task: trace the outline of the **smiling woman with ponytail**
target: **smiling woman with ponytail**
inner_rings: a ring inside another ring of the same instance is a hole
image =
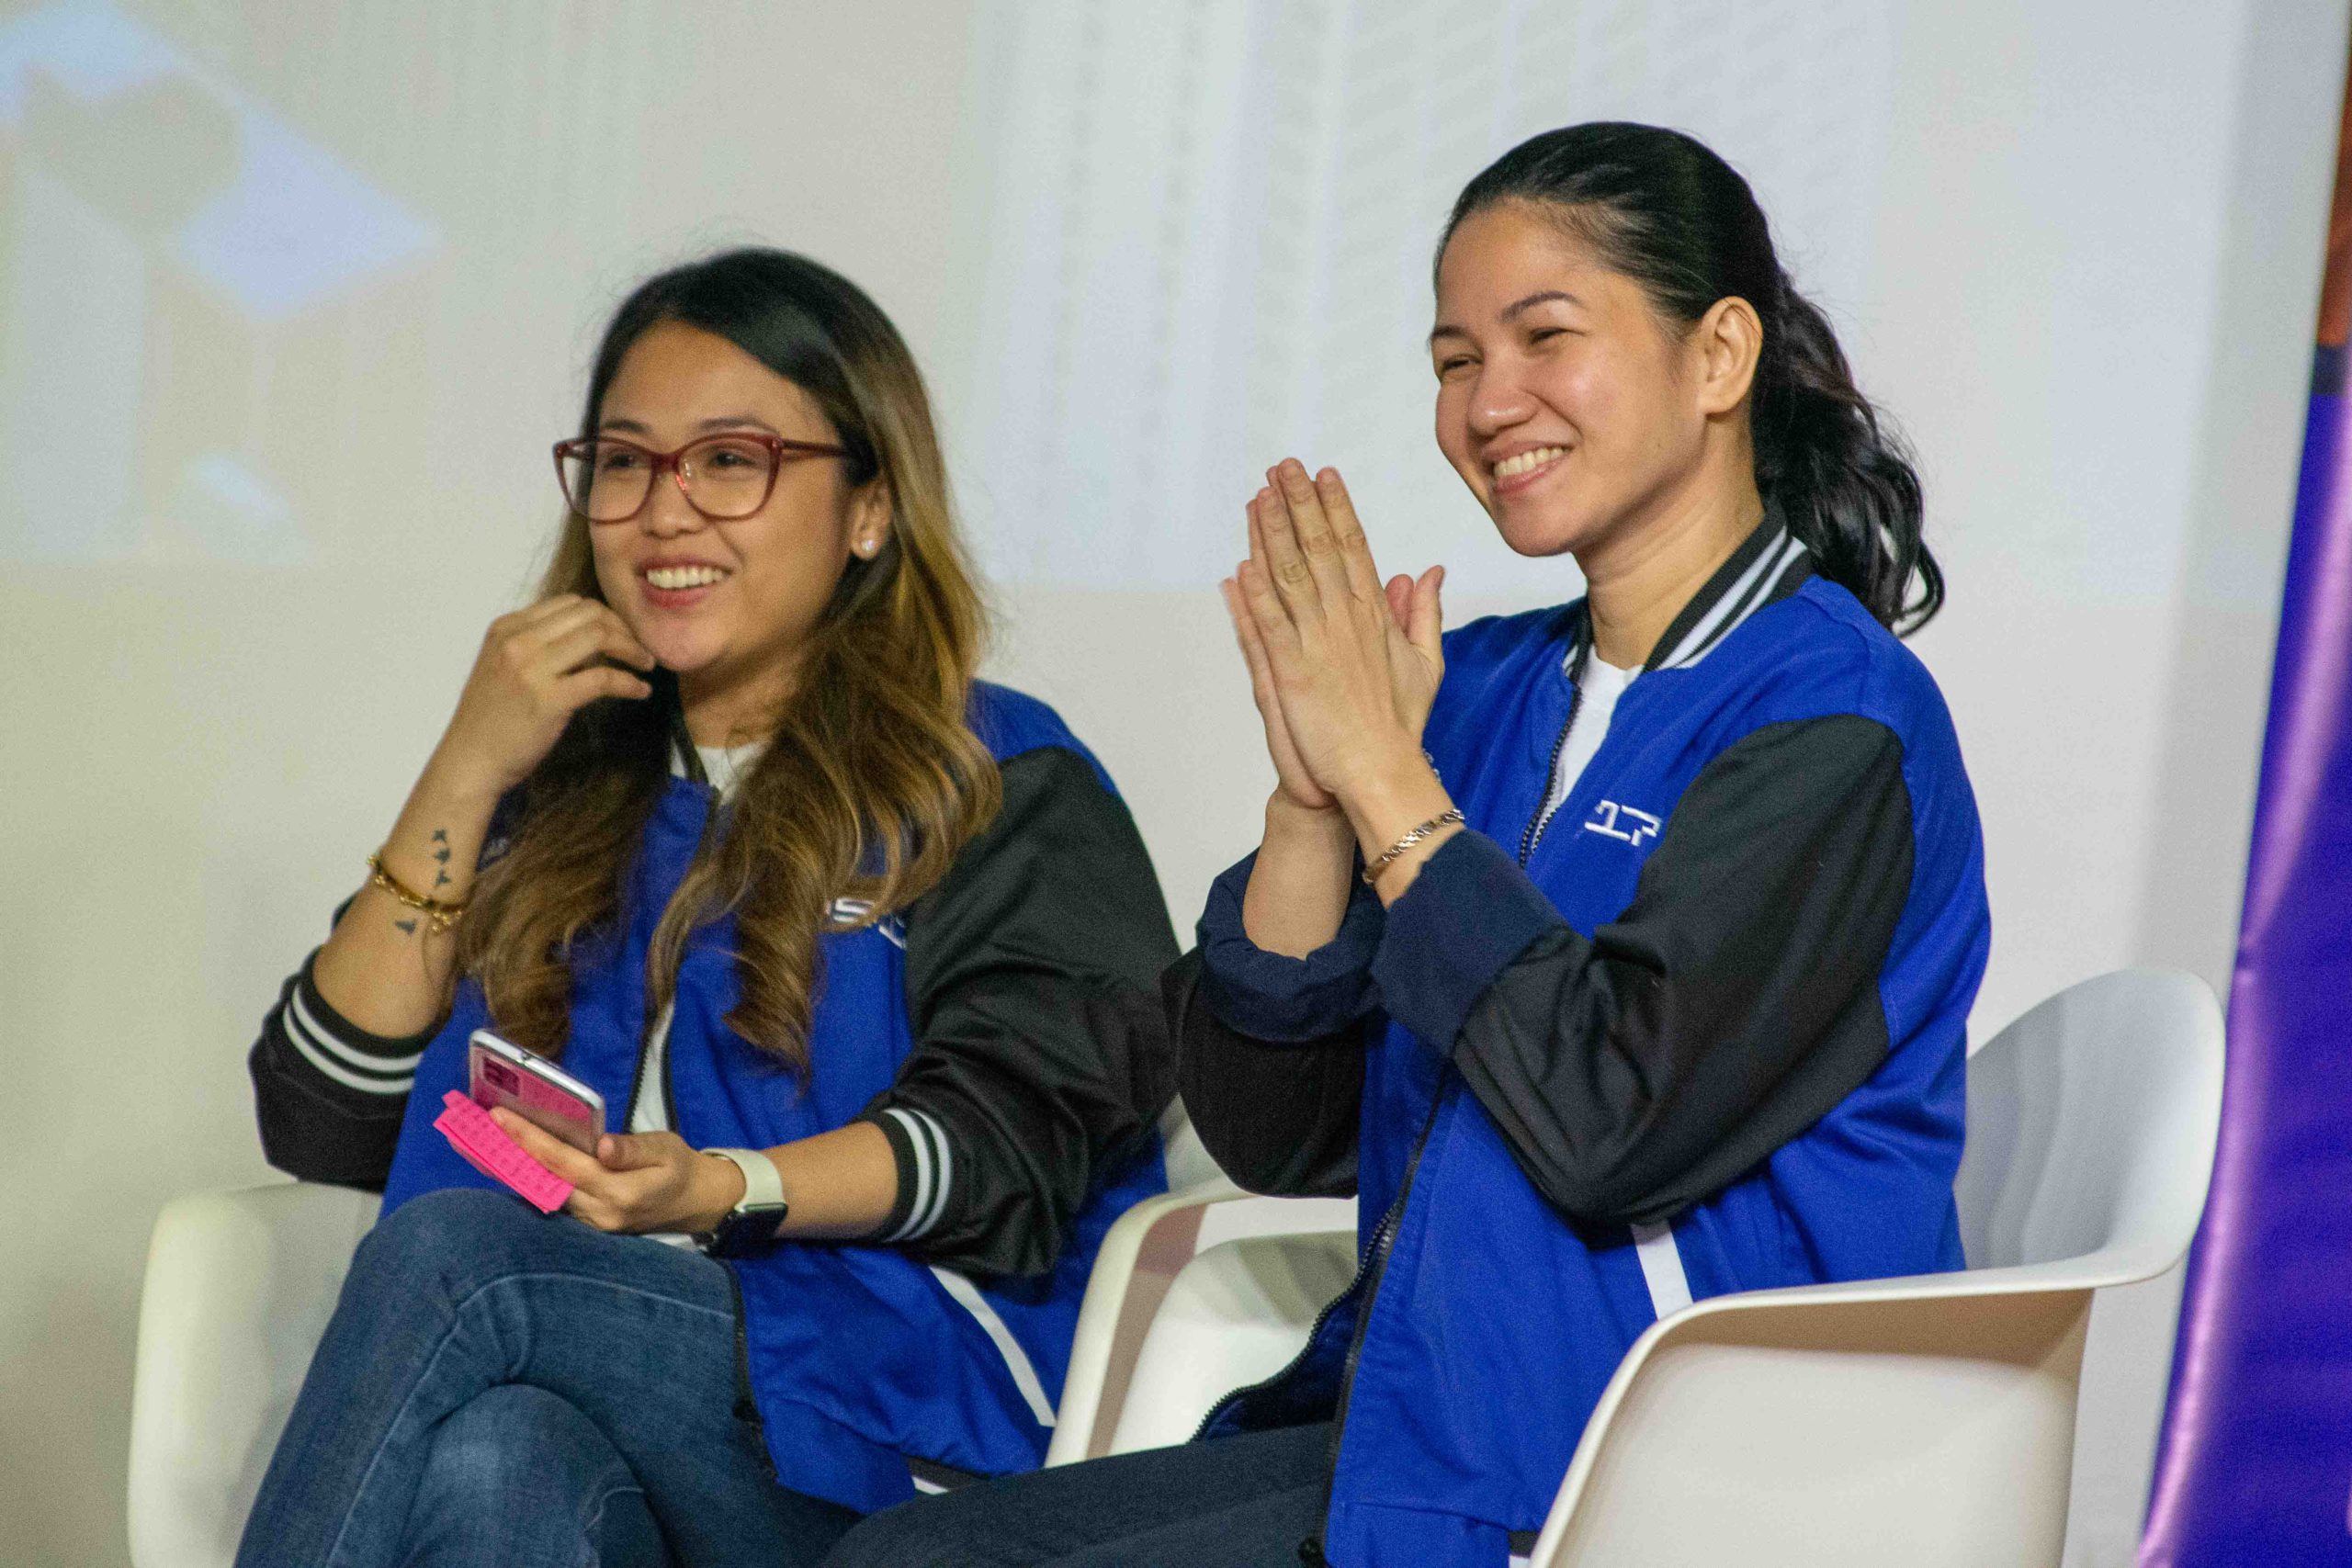
[[[1218,1164],[1255,1191],[1357,1197],[1364,1265],[1289,1369],[1218,1404],[1197,1441],[924,1500],[863,1524],[828,1560],[836,1568],[907,1562],[1497,1568],[1532,1542],[1601,1389],[1637,1335],[1689,1301],[1725,1292],[1956,1269],[1965,1024],[1989,940],[1976,813],[1949,716],[1928,672],[1896,639],[1942,604],[1914,468],[1854,381],[1825,318],[1790,285],[1747,183],[1696,140],[1644,125],[1592,124],[1547,132],[1508,152],[1464,188],[1439,243],[1431,348],[1437,444],[1517,554],[1575,557],[1589,588],[1577,603],[1442,631],[1440,569],[1385,580],[1340,475],[1284,460],[1247,503],[1248,557],[1225,587],[1277,779],[1256,851],[1214,885],[1193,953],[1168,979],[1186,1107]]]
[[[1922,496],[1909,457],[1858,388],[1826,317],[1797,290],[1778,260],[1765,217],[1743,177],[1693,138],[1633,124],[1596,123],[1548,133],[1514,149],[1472,181],[1459,196],[1445,231],[1448,239],[1472,216],[1515,204],[1557,223],[1609,268],[1638,286],[1661,319],[1688,331],[1722,299],[1741,299],[1757,314],[1760,332],[1747,417],[1757,489],[1811,556],[1815,571],[1851,592],[1883,626],[1905,633],[1931,619],[1943,603],[1943,576],[1922,540]]]

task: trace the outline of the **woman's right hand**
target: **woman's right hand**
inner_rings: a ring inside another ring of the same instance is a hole
[[[1337,800],[1313,780],[1300,759],[1279,705],[1261,634],[1239,600],[1238,584],[1229,578],[1219,585],[1249,671],[1254,701],[1261,718],[1268,750],[1277,773],[1276,799],[1280,804],[1308,812],[1337,812]],[[1250,525],[1254,555],[1257,527],[1253,512]]]
[[[1267,807],[1265,830],[1243,900],[1243,925],[1251,942],[1265,951],[1302,959],[1331,941],[1340,926],[1353,891],[1355,832],[1335,796],[1316,782],[1301,757],[1281,705],[1262,631],[1244,601],[1237,579],[1227,579],[1220,586],[1245,659],[1278,784]],[[1262,493],[1247,506],[1250,558],[1261,570],[1267,567],[1267,547],[1259,509],[1268,498]],[[1408,594],[1393,585],[1386,593],[1389,614],[1402,626],[1411,606]]]
[[[399,1039],[433,1027],[447,1014],[456,943],[448,923],[429,919],[413,897],[462,910],[470,896],[490,819],[500,797],[528,776],[554,746],[573,713],[600,696],[643,699],[652,689],[637,672],[603,662],[608,659],[649,672],[657,662],[608,605],[566,593],[493,620],[458,702],[457,711],[376,858],[381,873],[414,897],[407,898],[372,881],[361,886],[313,963],[313,979],[325,1001],[347,1021],[372,1033]]]
[[[579,595],[559,594],[492,621],[431,767],[469,793],[494,799],[525,780],[553,748],[574,712],[600,697],[645,698],[652,688],[640,675],[604,661],[609,660],[650,673],[657,662],[609,605]]]
[[[1219,585],[1250,676],[1253,698],[1261,716],[1268,750],[1277,773],[1276,805],[1311,812],[1338,811],[1338,799],[1316,781],[1304,762],[1280,704],[1263,635],[1242,599],[1238,578],[1228,578]],[[1410,577],[1398,576],[1383,585],[1383,595],[1393,623],[1392,651],[1410,652],[1408,643],[1415,597],[1426,589]],[[1416,667],[1396,682],[1398,709],[1413,715],[1415,733],[1426,716],[1434,687]],[[1259,505],[1283,505],[1279,491],[1269,490],[1245,507],[1251,561],[1261,570],[1270,570]]]

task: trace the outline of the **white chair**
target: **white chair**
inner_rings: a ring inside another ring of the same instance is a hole
[[[376,1196],[333,1186],[283,1184],[183,1197],[164,1207],[153,1234],[141,1295],[131,1420],[128,1497],[130,1557],[137,1568],[213,1568],[232,1562],[243,1524],[335,1302],[354,1248],[375,1220]]]
[[[2210,989],[2180,973],[2128,970],[2079,984],[2041,1004],[1981,1048],[1968,1067],[1969,1141],[1957,1191],[1970,1269],[1960,1273],[1729,1295],[1695,1303],[1654,1325],[1631,1348],[1594,1413],[1531,1557],[1542,1568],[1906,1564],[1906,1568],[2055,1568],[2064,1545],[2079,1363],[2094,1291],[2153,1278],[2182,1257],[2202,1212],[2219,1116],[2222,1021]],[[1113,1228],[1091,1283],[1050,1463],[1180,1439],[1223,1393],[1271,1371],[1307,1332],[1295,1287],[1341,1265],[1335,1208],[1204,1192],[1141,1205]],[[1258,1338],[1227,1340],[1219,1306],[1261,1314]]]
[[[1302,1348],[1317,1311],[1345,1288],[1356,1267],[1354,1200],[1290,1200],[1251,1196],[1221,1177],[1136,1205],[1112,1226],[1098,1252],[1081,1309],[1047,1466],[1186,1441],[1216,1397],[1279,1371]]]

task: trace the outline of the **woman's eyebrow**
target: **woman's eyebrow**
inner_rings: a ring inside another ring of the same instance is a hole
[[[1531,294],[1503,308],[1497,315],[1498,322],[1508,323],[1526,310],[1541,304],[1556,302],[1581,307],[1583,302],[1577,296],[1565,290],[1552,289]],[[1466,329],[1452,323],[1441,321],[1431,331],[1429,341],[1433,344],[1441,337],[1468,338],[1472,335]]]
[[[1554,302],[1566,303],[1574,306],[1581,306],[1583,302],[1576,295],[1564,290],[1554,289],[1541,291],[1523,298],[1504,308],[1498,314],[1498,321],[1507,322],[1536,305]]]
[[[768,423],[749,413],[709,418],[698,422],[694,428],[698,431],[751,427],[774,434],[778,433]],[[641,422],[627,418],[614,418],[601,421],[597,428],[602,430],[644,434],[650,428]]]

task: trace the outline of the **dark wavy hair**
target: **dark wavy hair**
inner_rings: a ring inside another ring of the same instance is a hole
[[[892,527],[876,557],[850,559],[810,640],[795,689],[662,916],[645,964],[650,1018],[669,999],[689,938],[701,924],[733,911],[740,999],[727,1021],[743,1037],[800,1073],[808,1070],[808,1031],[820,983],[820,932],[876,920],[925,893],[1000,808],[1001,782],[991,754],[967,726],[967,703],[986,633],[984,607],[953,520],[946,474],[923,381],[908,346],[880,307],[847,278],[804,256],[765,248],[716,254],[646,280],[620,305],[606,330],[589,380],[581,433],[594,434],[606,391],[629,348],[656,325],[677,322],[723,337],[809,395],[844,447],[850,484],[884,483]],[[683,728],[675,676],[657,670],[648,701],[601,700],[582,709],[524,787],[511,849],[485,871],[459,937],[459,969],[480,979],[497,1026],[518,1043],[552,1057],[567,1040],[571,953],[582,941],[611,940],[636,842],[669,779],[670,757]],[[541,592],[604,599],[584,519],[565,516]],[[864,912],[836,919],[841,897]]]
[[[1662,319],[1688,328],[1722,299],[1739,297],[1755,309],[1764,330],[1749,413],[1758,490],[1812,555],[1816,571],[1849,590],[1883,625],[1905,634],[1930,620],[1944,602],[1944,576],[1922,539],[1922,489],[1908,449],[1854,381],[1846,358],[1823,312],[1796,290],[1778,258],[1766,219],[1745,179],[1704,144],[1681,132],[1633,123],[1592,122],[1544,132],[1511,149],[1468,183],[1452,209],[1437,255],[1465,218],[1513,201],[1541,207],[1643,290]]]

